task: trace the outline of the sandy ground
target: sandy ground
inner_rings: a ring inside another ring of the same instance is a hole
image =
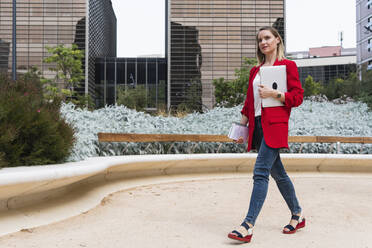
[[[100,205],[88,212],[61,222],[41,227],[26,230],[0,237],[0,248],[10,247],[25,248],[31,247],[44,248],[64,247],[75,248],[87,247],[92,248],[124,248],[203,247],[237,247],[237,243],[227,238],[227,234],[242,221],[246,213],[252,188],[252,176],[242,176],[241,178],[215,179],[145,186],[112,194],[105,198]],[[270,181],[269,193],[255,227],[252,242],[238,247],[302,247],[323,247],[372,248],[372,177],[361,176],[333,175],[319,177],[300,174],[292,177],[301,204],[307,219],[307,226],[293,235],[285,235],[281,233],[282,227],[288,223],[290,214],[273,180]]]

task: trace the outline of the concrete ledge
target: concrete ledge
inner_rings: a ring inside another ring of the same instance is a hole
[[[150,184],[189,180],[211,176],[232,176],[238,173],[251,173],[256,159],[256,154],[182,154],[175,155],[148,155],[105,157],[90,158],[81,162],[44,166],[5,168],[0,170],[0,217],[2,221],[0,225],[0,235],[40,225],[47,224],[80,214],[98,205],[105,196],[117,191]],[[298,172],[341,172],[372,173],[372,155],[307,154],[281,154],[282,159],[287,171]]]

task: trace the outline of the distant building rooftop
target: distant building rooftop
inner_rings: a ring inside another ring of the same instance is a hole
[[[289,52],[285,55],[289,58],[294,59],[300,59],[317,58],[328,57],[349,56],[356,56],[356,48],[343,48],[340,46],[322,46],[324,47],[319,47],[311,48],[310,47],[308,51],[303,51]]]
[[[341,46],[325,46],[323,47],[309,48],[309,56],[312,57],[324,57],[337,56],[341,56]]]

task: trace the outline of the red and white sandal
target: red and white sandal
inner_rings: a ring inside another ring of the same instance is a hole
[[[301,216],[301,217],[297,215],[292,215],[291,219],[294,220],[298,221],[298,223],[295,228],[293,226],[289,224],[284,227],[285,228],[286,228],[290,231],[287,231],[283,229],[283,233],[286,234],[292,234],[296,233],[297,230],[305,227],[306,222],[305,218]]]
[[[250,242],[253,235],[253,228],[251,227],[244,221],[237,229],[228,234],[228,237],[235,240],[246,243]]]

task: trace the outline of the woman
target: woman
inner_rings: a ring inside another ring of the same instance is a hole
[[[298,202],[293,185],[284,168],[279,155],[279,149],[284,147],[288,148],[288,121],[290,116],[291,108],[299,106],[303,100],[303,90],[300,83],[296,64],[292,61],[285,59],[283,42],[277,30],[271,27],[263,27],[257,32],[256,39],[258,65],[251,69],[250,74],[246,100],[243,108],[241,112],[242,116],[240,123],[244,125],[249,124],[249,132],[248,151],[255,147],[258,152],[253,174],[254,183],[248,212],[242,224],[228,235],[228,237],[243,242],[250,242],[253,234],[252,230],[255,224],[256,219],[261,209],[267,194],[269,177],[270,173],[274,179],[291,212],[292,217],[289,224],[283,228],[283,233],[288,234],[296,233],[296,230],[305,226],[305,220],[301,215],[302,210]],[[259,70],[261,66],[276,66],[285,64],[287,76],[287,92],[281,92],[260,84]],[[270,97],[276,98],[282,102],[285,106],[261,108],[261,99]],[[241,136],[236,142],[241,144],[244,140]]]

